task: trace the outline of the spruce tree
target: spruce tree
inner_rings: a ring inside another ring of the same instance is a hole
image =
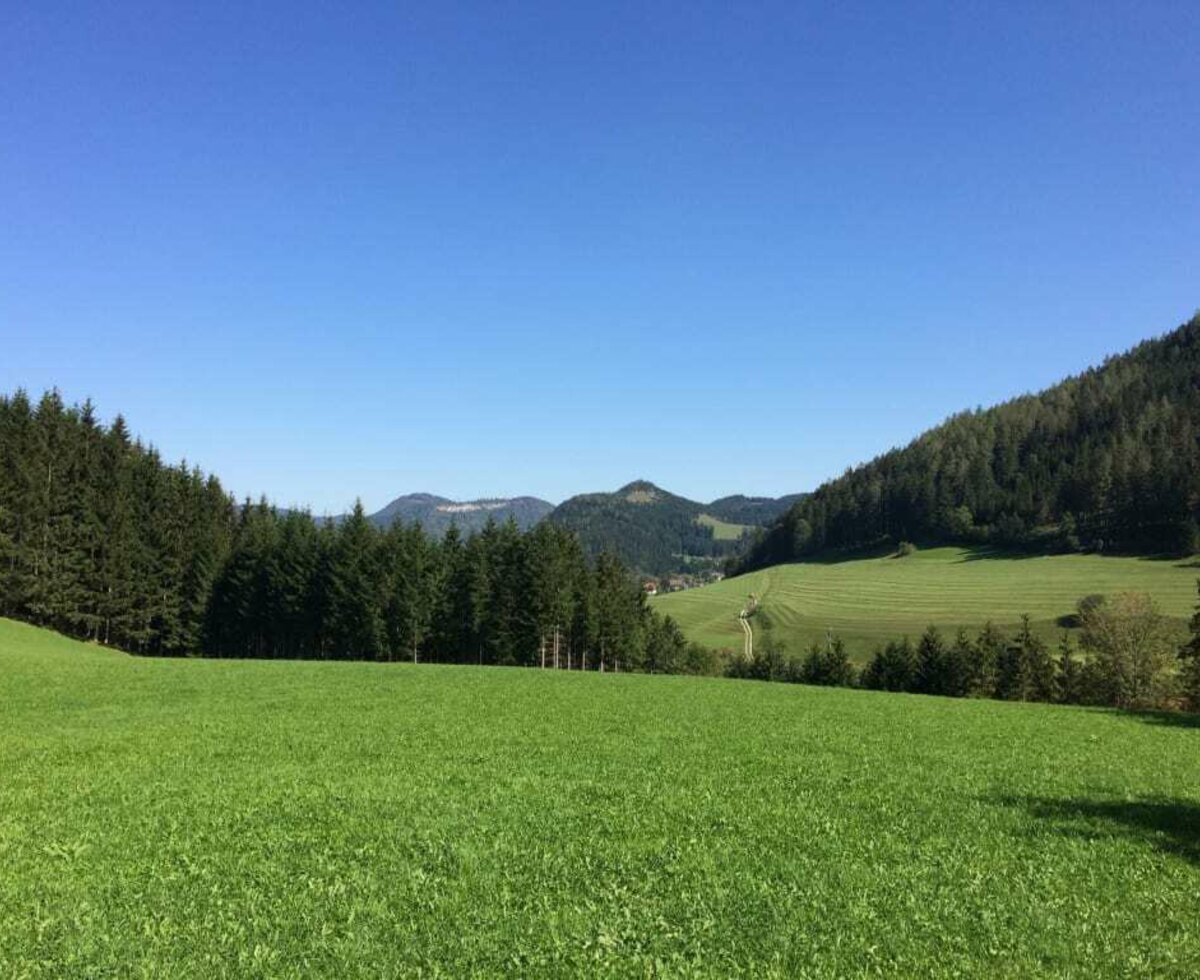
[[[990,698],[1003,696],[999,689],[1000,679],[1000,666],[1007,647],[1007,640],[1003,633],[989,621],[984,625],[973,646],[973,657],[968,675],[968,697]]]
[[[1080,666],[1074,654],[1073,647],[1069,633],[1064,631],[1060,640],[1056,684],[1057,702],[1065,704],[1076,704],[1082,701],[1082,686]]]
[[[1200,601],[1198,601],[1196,610],[1190,621],[1190,637],[1179,652],[1183,662],[1182,679],[1184,696],[1191,710],[1200,712]],[[1200,592],[1200,579],[1197,583],[1198,594]]]
[[[946,672],[946,648],[941,635],[937,628],[931,625],[927,629],[919,641],[917,651],[917,663],[914,681],[914,690],[920,693],[938,695],[947,693]]]
[[[878,649],[862,675],[862,686],[873,689],[896,692],[913,691],[917,668],[917,654],[907,636],[898,641],[890,641],[884,646]]]
[[[381,579],[377,531],[366,518],[361,501],[356,501],[353,511],[338,529],[328,573],[329,603],[327,637],[333,656],[345,659],[380,659],[384,645],[384,632],[381,613]]]
[[[954,642],[946,651],[944,661],[944,694],[955,697],[967,697],[971,690],[976,651],[965,629],[960,627],[956,633]]]

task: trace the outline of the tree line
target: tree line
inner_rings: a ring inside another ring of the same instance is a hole
[[[510,521],[463,537],[455,526],[435,540],[415,524],[378,529],[358,506],[343,522],[319,521],[306,512],[276,510],[264,501],[236,503],[216,478],[186,464],[166,465],[154,449],[133,438],[120,415],[107,427],[98,422],[93,405],[67,406],[53,390],[33,404],[23,391],[0,399],[0,613],[139,654],[436,661],[607,670],[714,673],[720,669],[713,653],[687,642],[674,622],[654,614],[629,572],[609,553],[589,560],[573,533],[549,523],[523,533]]]
[[[801,657],[790,656],[773,635],[768,623],[753,657],[732,659],[726,670],[731,677],[957,697],[1110,706],[1137,709],[1183,707],[1200,712],[1200,602],[1191,621],[1189,639],[1181,647],[1169,622],[1144,593],[1123,593],[1112,597],[1090,596],[1079,601],[1076,617],[1080,636],[1078,648],[1065,630],[1055,650],[1033,632],[1027,615],[1013,636],[988,623],[973,636],[961,628],[951,640],[930,625],[915,644],[906,636],[881,645],[861,671],[852,662],[841,639],[831,634]]]
[[[1039,550],[1118,550],[1135,552],[1192,553],[1200,550],[1200,319],[1200,314],[1171,334],[1152,340],[1039,394],[1021,397],[993,408],[960,413],[910,443],[830,481],[800,501],[758,541],[732,571],[748,570],[823,552],[850,551],[902,540],[991,544]]]

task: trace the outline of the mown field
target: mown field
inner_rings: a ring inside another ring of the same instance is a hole
[[[752,526],[727,522],[708,514],[702,514],[696,518],[696,523],[713,528],[713,539],[720,541],[735,541],[740,539],[746,531],[754,530]]]
[[[1156,718],[1051,706],[951,700],[722,680],[404,665],[133,659],[0,619],[0,975],[7,977],[120,976],[782,976],[920,975],[1197,976],[1200,971],[1200,732],[1186,717]]]
[[[756,594],[776,636],[797,654],[831,630],[844,638],[852,655],[864,661],[879,643],[907,634],[915,639],[931,623],[951,633],[961,625],[974,630],[990,620],[1007,629],[1016,630],[1022,614],[1030,614],[1035,630],[1049,640],[1056,640],[1081,596],[1132,590],[1149,592],[1182,629],[1195,608],[1200,561],[1071,555],[1036,557],[998,555],[982,550],[937,547],[904,558],[876,557],[836,562],[781,565],[692,590],[658,596],[652,600],[655,609],[676,619],[691,639],[718,648],[742,649],[742,633],[736,618],[750,593]]]

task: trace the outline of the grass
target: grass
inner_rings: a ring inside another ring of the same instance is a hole
[[[701,514],[696,519],[696,523],[703,526],[711,527],[713,531],[713,539],[720,541],[739,541],[746,531],[751,530],[751,526],[727,522],[708,514]]]
[[[1200,971],[1200,731],[1186,720],[1046,706],[948,700],[721,680],[431,666],[137,659],[105,652],[0,619],[0,975],[5,977],[118,976],[784,976],[921,975],[1196,976]]]
[[[655,597],[654,608],[675,618],[690,638],[710,646],[741,649],[742,633],[736,618],[749,593],[755,593],[778,638],[797,653],[832,630],[845,639],[852,655],[865,660],[878,643],[907,634],[915,638],[932,622],[949,633],[962,626],[975,630],[989,619],[1009,630],[1016,628],[1023,613],[1030,614],[1036,632],[1053,641],[1062,631],[1060,620],[1073,614],[1077,600],[1086,595],[1131,590],[1147,591],[1182,628],[1194,610],[1200,566],[1196,561],[1069,555],[1043,557],[1003,556],[979,549],[941,548],[919,551],[905,558],[876,557],[836,562],[781,565],[692,590]]]

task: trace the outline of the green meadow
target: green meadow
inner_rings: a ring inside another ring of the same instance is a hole
[[[1082,596],[1134,590],[1148,592],[1182,630],[1195,608],[1200,561],[1083,555],[1017,556],[976,549],[946,547],[916,552],[908,557],[872,557],[832,562],[779,565],[696,589],[659,596],[652,600],[655,610],[674,617],[691,639],[712,647],[742,649],[742,632],[736,616],[753,592],[776,637],[798,653],[831,630],[843,638],[854,657],[864,661],[878,644],[905,634],[915,638],[931,623],[950,633],[962,626],[974,630],[988,621],[1015,631],[1023,614],[1030,615],[1035,631],[1048,639],[1056,639]]]
[[[7,977],[204,976],[747,976],[1195,976],[1200,973],[1200,732],[1195,719],[709,679],[396,664],[139,659],[91,647],[0,619],[0,975]]]
[[[701,514],[696,519],[697,524],[712,528],[714,539],[720,541],[735,541],[740,539],[746,531],[753,530],[753,526],[727,522],[708,514]]]

